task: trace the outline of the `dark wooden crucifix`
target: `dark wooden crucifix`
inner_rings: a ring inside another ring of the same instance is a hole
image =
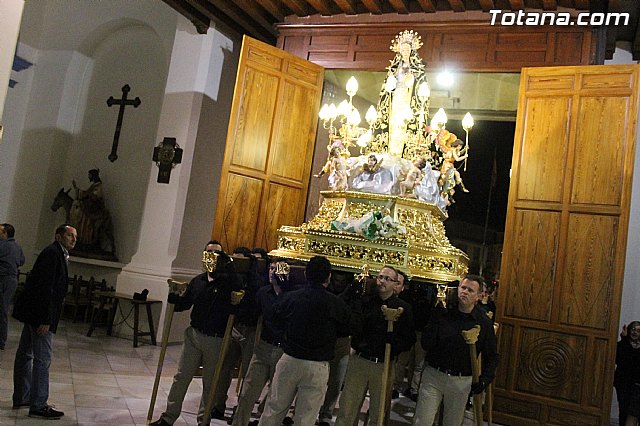
[[[135,109],[142,103],[139,97],[132,99],[127,99],[128,94],[131,90],[128,84],[122,87],[122,92],[123,94],[121,99],[115,99],[112,95],[107,101],[107,105],[110,107],[114,105],[120,105],[112,147],[112,149],[108,159],[112,162],[118,159],[117,151],[120,133],[122,125],[124,110],[127,105],[133,105]]]
[[[159,168],[157,180],[158,183],[169,183],[171,171],[175,166],[177,164],[181,163],[181,160],[183,151],[176,142],[176,138],[171,138],[165,137],[161,143],[154,148],[153,156],[153,160]]]

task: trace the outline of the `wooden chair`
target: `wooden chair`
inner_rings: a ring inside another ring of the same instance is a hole
[[[90,326],[87,333],[87,337],[91,337],[91,336],[96,327],[106,327],[107,331],[107,335],[111,335],[111,330],[115,313],[116,302],[114,289],[107,287],[105,279],[101,281],[100,285],[104,284],[104,289],[96,290],[94,296],[91,309],[90,320]]]
[[[83,321],[86,321],[89,313],[89,309],[91,301],[91,296],[92,288],[94,285],[94,279],[92,276],[89,280],[85,280],[80,276],[74,276],[74,278],[70,283],[70,292],[68,293],[64,303],[64,307],[70,306],[72,309],[72,320],[75,324],[79,312],[83,314]]]

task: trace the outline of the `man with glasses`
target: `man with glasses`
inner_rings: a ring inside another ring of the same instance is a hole
[[[385,348],[387,341],[387,322],[381,308],[383,305],[395,309],[402,307],[404,311],[394,326],[394,331],[391,337],[391,363],[400,352],[408,351],[415,342],[414,324],[410,305],[396,296],[393,291],[398,281],[398,272],[392,266],[384,266],[377,277],[375,291],[370,294],[352,297],[349,303],[352,309],[350,328],[352,337],[351,346],[354,352],[349,359],[343,392],[340,398],[336,426],[352,426],[358,417],[367,391],[370,395],[368,424],[377,425],[380,404],[387,403],[380,399],[382,388]]]
[[[425,363],[423,371],[413,425],[418,426],[433,424],[440,403],[444,399],[443,426],[459,426],[462,422],[469,393],[480,394],[494,378],[499,359],[496,347],[496,338],[491,321],[477,304],[481,297],[483,278],[475,275],[467,275],[458,286],[458,303],[449,309],[440,308],[434,311],[422,335],[422,346],[426,353]],[[474,328],[477,324],[481,328],[476,344],[477,353],[482,355],[482,370],[478,382],[472,384],[472,361],[468,346],[461,332]]]

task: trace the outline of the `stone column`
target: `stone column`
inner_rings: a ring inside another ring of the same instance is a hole
[[[129,294],[146,288],[150,290],[148,297],[166,301],[168,292],[167,278],[171,277],[186,281],[199,272],[198,252],[190,254],[194,260],[191,268],[175,268],[174,264],[179,248],[184,245],[182,233],[187,197],[192,185],[203,184],[191,176],[204,99],[211,96],[209,92],[217,90],[222,72],[222,61],[218,61],[221,50],[233,50],[233,43],[213,28],[205,35],[197,34],[194,26],[180,16],[175,37],[156,141],[160,142],[165,137],[175,137],[183,151],[182,162],[173,169],[169,184],[156,183],[158,169],[153,167],[149,180],[137,251],[129,264],[124,267],[117,280],[117,291]],[[188,313],[174,315],[170,341],[181,340],[183,330],[188,322]],[[198,233],[199,240],[190,245],[203,246],[210,234],[211,226],[210,222],[205,232]],[[165,301],[160,315],[154,311],[154,315],[159,324],[157,332],[160,339],[163,331]],[[130,330],[120,330],[121,333],[130,333]]]

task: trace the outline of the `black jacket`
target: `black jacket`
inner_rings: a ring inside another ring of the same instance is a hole
[[[462,331],[471,329],[476,325],[480,325],[481,329],[476,345],[477,353],[483,355],[482,369],[480,380],[490,383],[495,376],[495,371],[499,362],[499,356],[497,352],[496,338],[493,325],[482,309],[476,305],[471,313],[464,313],[458,310],[456,305],[449,309],[435,309],[432,313],[431,318],[422,335],[422,345],[426,353],[427,365],[467,376],[472,376],[471,358],[468,347],[461,333]]]
[[[285,332],[283,346],[284,352],[293,357],[301,359],[319,361],[329,361],[334,358],[336,338],[348,334],[349,312],[347,306],[343,301],[320,285],[316,284],[310,284],[298,290],[286,292],[273,304],[273,316],[275,321],[283,323]]]
[[[24,289],[16,301],[14,308],[13,317],[20,321],[34,326],[49,325],[51,332],[56,332],[68,286],[68,271],[67,264],[62,247],[57,241],[42,250],[37,259],[26,281]]]
[[[215,271],[213,282],[208,280],[207,273],[203,273],[193,278],[189,283],[185,292],[179,299],[175,307],[175,312],[184,311],[193,307],[191,314],[191,326],[205,335],[222,337],[224,335],[229,315],[237,312],[237,307],[231,304],[231,291],[237,291],[241,289],[240,283],[235,273],[219,272]]]
[[[405,310],[394,324],[393,336],[391,342],[391,354],[394,358],[400,353],[407,351],[414,345],[416,338],[411,306],[405,301],[394,295],[383,301],[377,294],[364,295],[361,300],[351,301],[351,316],[350,331],[352,336],[351,345],[355,351],[369,357],[384,358],[387,339],[387,328],[388,324],[381,309],[382,305],[396,309],[401,307]]]

